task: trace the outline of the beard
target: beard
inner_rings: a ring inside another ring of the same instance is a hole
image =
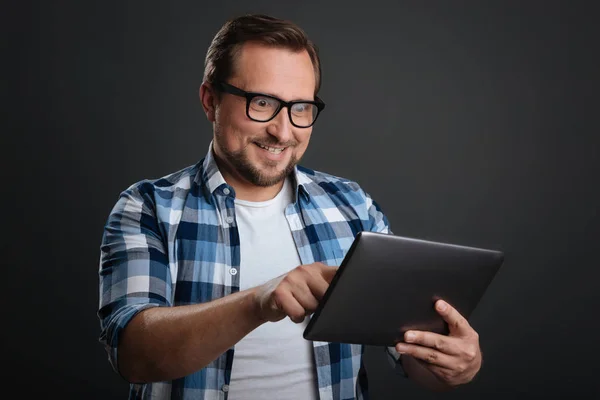
[[[215,135],[215,139],[227,162],[231,165],[238,174],[253,185],[261,187],[269,187],[277,184],[284,180],[289,175],[290,175],[299,161],[294,154],[291,155],[290,160],[283,170],[274,174],[270,174],[266,173],[252,164],[246,153],[247,147],[255,145],[254,141],[264,145],[271,146],[290,147],[285,151],[289,151],[297,144],[291,143],[281,144],[268,139],[264,140],[263,139],[249,140],[249,142],[245,147],[238,151],[230,151],[227,147],[225,140],[221,134],[217,131]],[[274,167],[276,163],[269,163]]]

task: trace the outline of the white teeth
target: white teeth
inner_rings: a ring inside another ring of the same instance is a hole
[[[268,151],[273,154],[280,154],[286,148],[276,148],[260,145],[262,144],[258,144],[258,146]]]

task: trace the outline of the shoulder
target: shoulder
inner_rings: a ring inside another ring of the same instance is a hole
[[[359,206],[367,203],[369,197],[360,185],[353,180],[300,166],[298,166],[299,182],[311,197],[324,198],[328,198],[334,201],[341,201],[355,206]]]
[[[158,178],[149,178],[140,180],[132,184],[121,193],[121,197],[135,198],[146,203],[148,202],[155,203],[168,207],[173,199],[184,197],[190,189],[198,171],[200,164],[194,164],[181,169]]]
[[[298,179],[310,197],[313,206],[324,211],[326,217],[338,221],[340,216],[347,221],[361,221],[362,229],[380,232],[389,232],[389,222],[379,205],[371,197],[358,183],[352,180],[303,167],[298,167]]]

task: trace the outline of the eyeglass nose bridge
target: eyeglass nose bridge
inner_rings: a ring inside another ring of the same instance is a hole
[[[293,125],[296,126],[293,120],[293,118],[291,112],[291,104],[283,101],[279,99],[279,106],[278,108],[273,115],[269,120],[270,121],[275,119],[281,111],[285,108],[287,108],[287,114],[289,122]]]

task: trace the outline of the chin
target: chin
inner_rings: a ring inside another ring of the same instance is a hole
[[[256,186],[265,187],[273,186],[280,183],[294,170],[296,163],[288,161],[285,163],[278,162],[275,166],[267,166],[263,163],[253,163],[250,165],[246,165],[246,167],[238,168],[238,170],[244,177],[248,181]]]
[[[287,169],[279,170],[275,172],[271,170],[267,172],[263,169],[264,170],[253,171],[255,172],[252,177],[251,180],[252,183],[258,186],[264,187],[268,187],[273,186],[282,182],[290,173]]]

